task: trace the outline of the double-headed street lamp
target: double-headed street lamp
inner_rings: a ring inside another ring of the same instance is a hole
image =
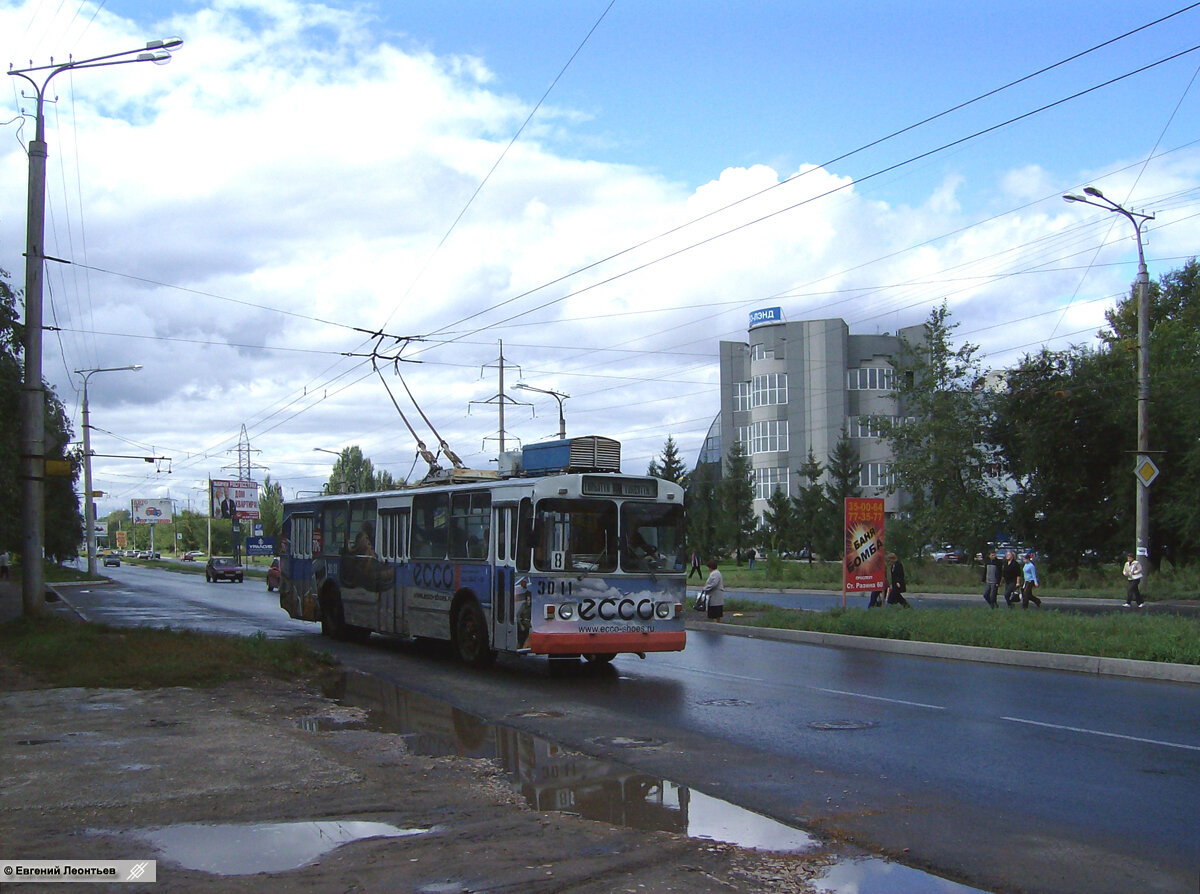
[[[40,613],[44,605],[44,492],[45,456],[44,398],[42,372],[43,280],[46,167],[47,151],[43,108],[45,91],[52,78],[61,72],[141,62],[166,63],[171,60],[171,51],[183,45],[180,37],[148,42],[145,47],[69,62],[9,70],[7,74],[25,79],[34,87],[36,102],[35,135],[28,147],[29,166],[28,187],[25,298],[24,375],[21,412],[21,445],[23,489],[22,522],[24,536],[22,554],[22,601],[24,614],[28,616]]]
[[[1149,485],[1156,473],[1150,456],[1149,437],[1149,399],[1150,385],[1149,362],[1149,278],[1144,256],[1142,228],[1146,221],[1154,219],[1154,215],[1132,212],[1106,197],[1095,187],[1084,187],[1084,196],[1070,194],[1062,196],[1066,201],[1086,204],[1122,215],[1133,224],[1136,236],[1139,261],[1137,284],[1137,461],[1135,469],[1139,482],[1137,489],[1135,523],[1136,555],[1141,559],[1149,558],[1149,521],[1150,499]]]
[[[88,396],[88,381],[91,376],[97,373],[113,371],[137,371],[143,369],[139,363],[129,366],[75,370],[83,379],[82,419],[84,455],[85,534],[87,551],[87,572],[89,576],[96,574],[95,519],[92,486],[89,403]]]
[[[539,388],[522,383],[514,385],[514,389],[525,390],[545,394],[553,397],[558,401],[559,411],[559,430],[558,435],[559,439],[566,439],[565,419],[563,409],[563,401],[571,396],[569,395],[551,390]]]

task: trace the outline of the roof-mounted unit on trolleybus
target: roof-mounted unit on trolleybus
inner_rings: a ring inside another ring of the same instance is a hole
[[[282,530],[280,605],[293,617],[320,622],[324,633],[338,638],[365,639],[371,632],[448,640],[462,661],[483,666],[499,652],[607,662],[617,654],[683,650],[685,645],[684,618],[683,489],[672,481],[620,474],[620,443],[607,438],[585,437],[527,446],[513,468],[474,476],[466,469],[454,469],[446,479],[394,491],[317,497],[285,503]]]

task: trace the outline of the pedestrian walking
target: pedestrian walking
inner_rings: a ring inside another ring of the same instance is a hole
[[[1005,587],[1004,597],[1007,605],[1011,610],[1020,599],[1022,566],[1018,561],[1014,551],[1009,550],[1006,554],[1005,560],[1002,566],[1002,577]]]
[[[902,594],[907,590],[903,565],[895,553],[887,553],[886,560],[890,565],[889,576],[889,584],[887,600],[887,604],[898,604],[905,607],[911,607]]]
[[[994,548],[989,554],[983,569],[982,581],[984,585],[983,598],[993,610],[998,607],[998,593],[1003,574],[1003,567]]]
[[[9,580],[9,554],[7,550],[0,551],[0,580]]]
[[[879,590],[875,590],[871,592],[869,602],[867,607],[870,608],[883,606],[883,591]]]
[[[1143,566],[1138,558],[1132,553],[1127,553],[1127,560],[1124,565],[1123,573],[1128,582],[1127,597],[1124,606],[1130,608],[1134,607],[1143,608],[1144,598],[1140,592],[1140,584],[1144,576]]]
[[[753,572],[755,560],[757,556],[757,551],[752,546],[746,554],[748,561],[749,570]]]
[[[718,563],[716,559],[710,559],[706,566],[711,570],[708,578],[700,593],[700,598],[705,599],[707,607],[707,616],[709,620],[720,622],[723,616],[723,607],[724,589],[723,578],[718,568]]]
[[[688,576],[689,581],[693,575],[699,577],[703,577],[703,573],[701,569],[701,559],[698,551],[693,550],[691,554],[691,569]]]
[[[1027,609],[1029,602],[1033,602],[1037,607],[1041,607],[1041,601],[1034,592],[1039,586],[1036,568],[1034,560],[1035,555],[1031,550],[1026,557],[1026,562],[1022,571],[1022,594],[1021,603],[1023,609]]]

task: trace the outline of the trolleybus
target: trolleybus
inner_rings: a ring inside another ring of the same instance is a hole
[[[455,654],[468,665],[485,666],[501,651],[607,663],[617,654],[683,650],[686,642],[683,489],[672,481],[620,474],[620,445],[614,440],[592,436],[533,445],[512,456],[507,472],[444,471],[416,486],[385,492],[324,496],[287,502],[283,507],[280,604],[292,617],[321,623],[322,633],[339,639],[366,639],[371,632],[450,641]]]

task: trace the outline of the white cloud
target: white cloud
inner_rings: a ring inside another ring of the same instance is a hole
[[[610,434],[625,441],[626,469],[640,471],[671,432],[690,462],[717,408],[717,340],[743,338],[749,308],[780,303],[790,319],[843,316],[856,331],[894,330],[924,320],[932,303],[947,299],[968,336],[1000,363],[1046,338],[1100,327],[1104,304],[1090,299],[1123,291],[1129,267],[1046,272],[1091,264],[1103,220],[1057,201],[1056,175],[1030,164],[969,186],[1006,210],[1041,199],[1045,202],[987,220],[964,206],[965,181],[950,175],[909,208],[892,204],[833,170],[730,167],[693,191],[642,168],[565,154],[589,142],[571,131],[586,116],[577,109],[547,107],[511,149],[440,249],[441,240],[530,110],[527,101],[497,92],[486,59],[403,50],[360,14],[285,0],[216,3],[162,24],[187,41],[169,66],[135,65],[62,76],[50,123],[49,252],[124,275],[53,268],[47,298],[65,332],[47,337],[45,372],[72,405],[69,369],[142,362],[144,373],[94,378],[90,397],[96,426],[175,458],[170,487],[175,498],[229,464],[243,422],[261,463],[290,488],[314,488],[331,465],[311,450],[358,443],[377,464],[406,475],[415,450],[384,389],[360,356],[370,339],[348,326],[431,338],[405,348],[402,372],[433,422],[465,459],[486,468],[499,422],[484,401],[495,396],[499,339],[510,367],[506,378],[565,391],[568,432]],[[21,282],[26,160],[8,125],[0,145],[0,263]],[[1137,189],[1146,196],[1175,194],[1200,182],[1198,154],[1181,152],[1148,169]],[[134,464],[96,463],[115,502],[163,494],[169,481]],[[140,29],[103,9],[72,50],[77,55],[139,45]],[[505,417],[509,436],[533,441],[556,430],[557,405],[539,397],[536,417],[516,406]],[[1195,244],[1195,226],[1165,215],[1153,236],[1156,248],[1182,254]],[[41,5],[0,4],[0,35],[21,35]],[[759,192],[755,197],[660,239],[650,238]],[[411,421],[420,423],[395,379],[388,380]],[[1128,241],[1097,259],[1129,261]],[[17,39],[0,39],[13,58]]]

